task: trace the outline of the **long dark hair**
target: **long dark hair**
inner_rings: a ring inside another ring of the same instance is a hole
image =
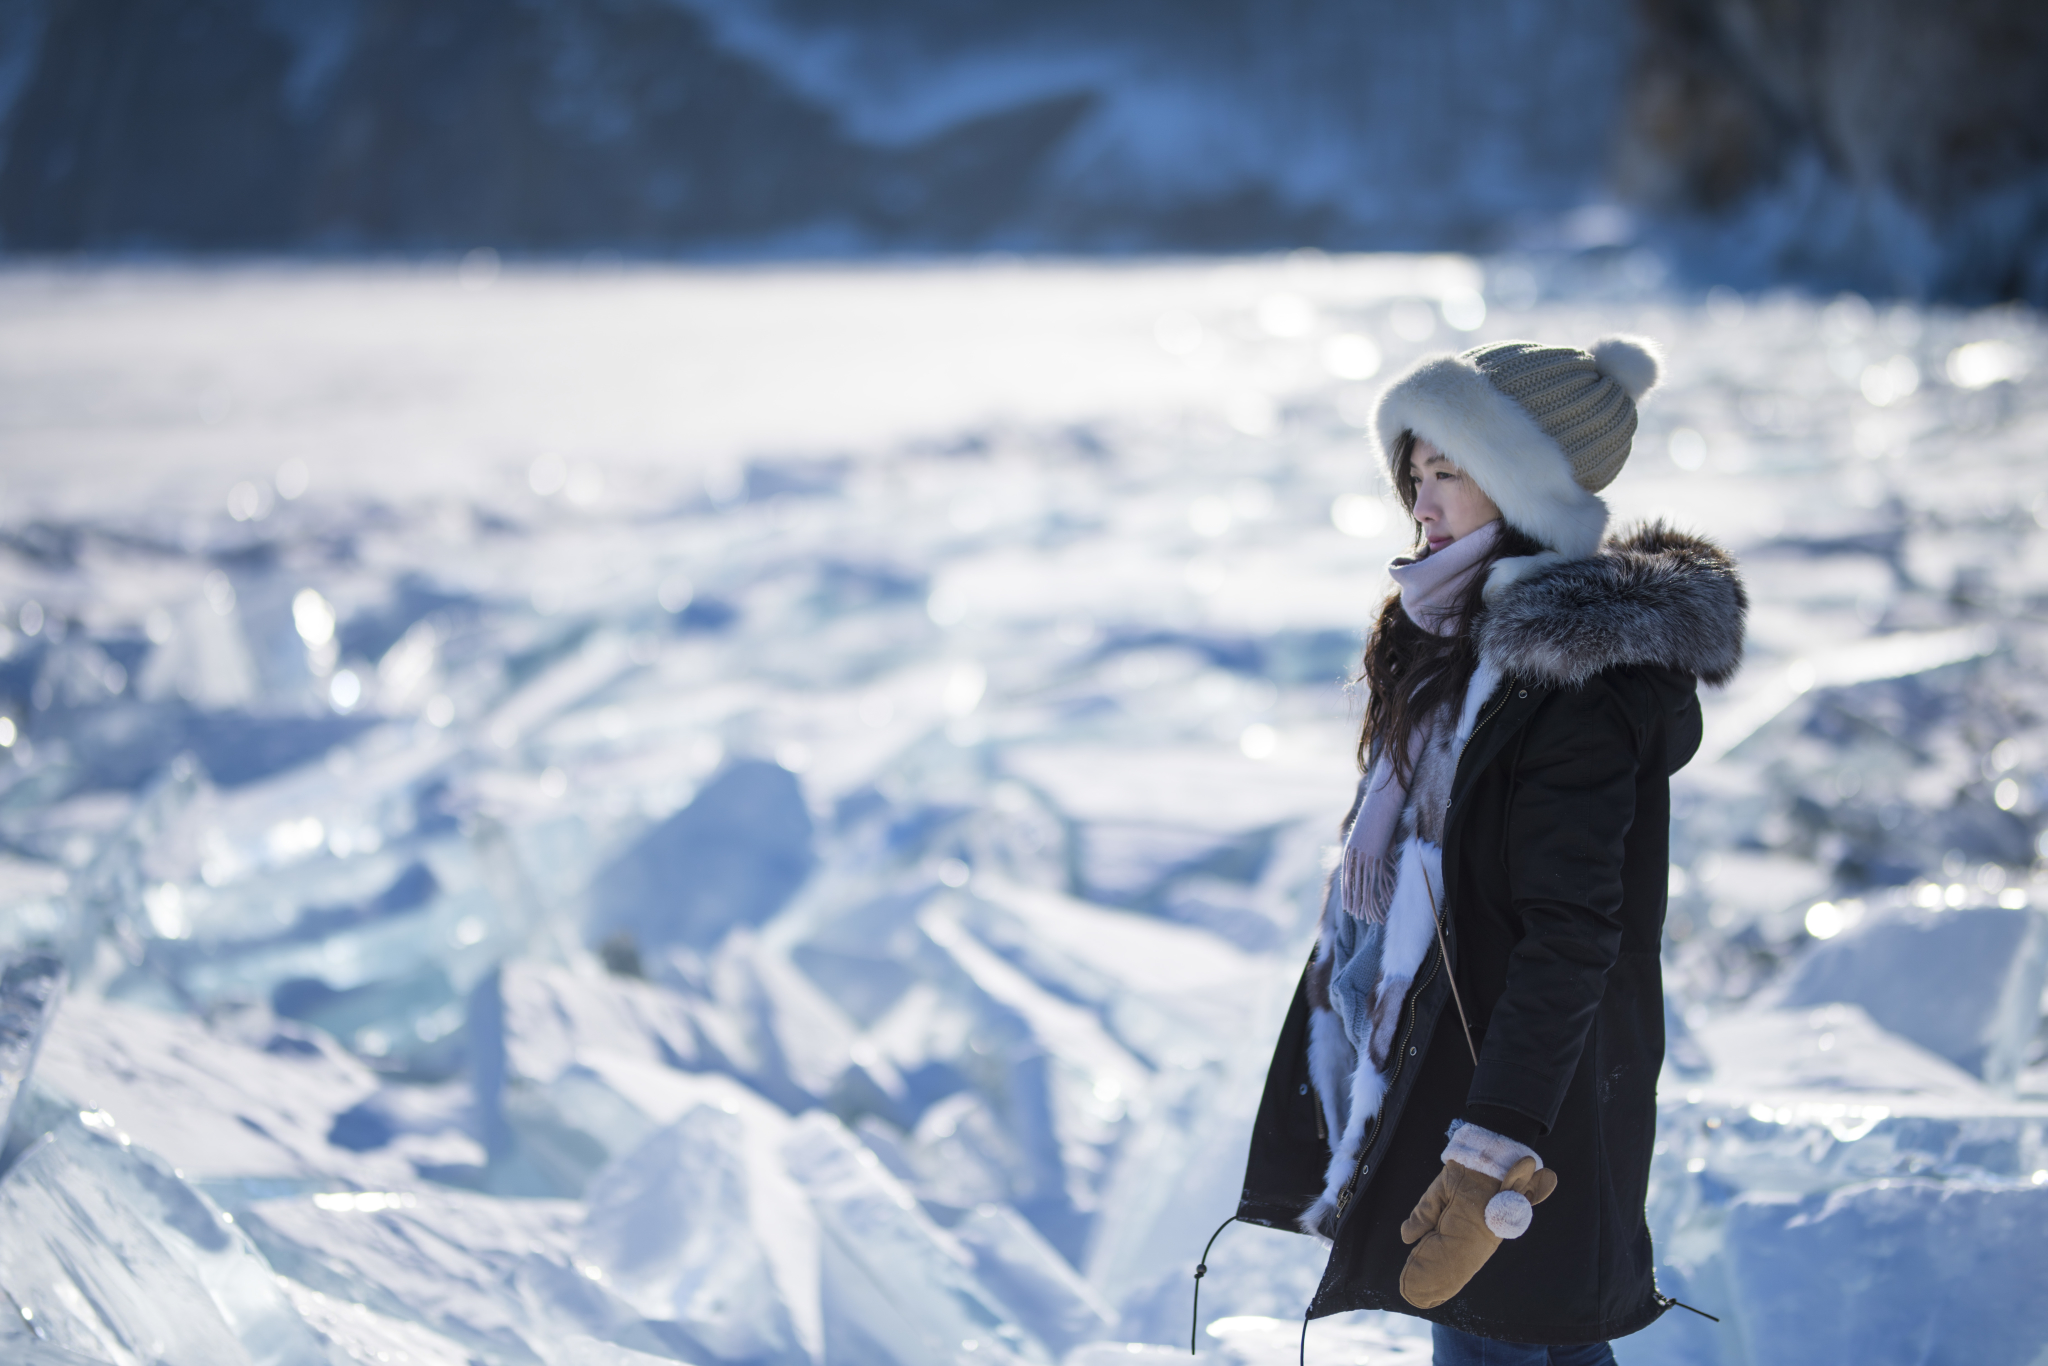
[[[1415,726],[1461,698],[1478,663],[1474,626],[1483,610],[1483,592],[1492,564],[1501,558],[1537,554],[1543,547],[1534,539],[1503,521],[1497,541],[1471,573],[1457,604],[1459,628],[1455,635],[1441,636],[1416,625],[1403,609],[1398,588],[1389,594],[1368,637],[1358,680],[1367,688],[1367,701],[1355,755],[1362,774],[1376,751],[1388,754],[1404,787],[1412,781],[1409,752]],[[1413,432],[1403,432],[1396,444],[1392,475],[1398,497],[1412,517],[1418,490],[1409,465],[1416,438]],[[1427,545],[1419,522],[1413,542],[1419,551]]]

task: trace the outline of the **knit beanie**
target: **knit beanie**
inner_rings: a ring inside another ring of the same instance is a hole
[[[1582,558],[1596,553],[1607,522],[1607,506],[1596,494],[1615,478],[1629,454],[1637,423],[1636,402],[1657,383],[1661,367],[1653,346],[1644,339],[1616,336],[1597,341],[1589,351],[1520,341],[1488,343],[1456,355],[1442,354],[1423,358],[1391,384],[1379,401],[1374,423],[1391,479],[1404,432],[1429,441],[1475,480],[1501,510],[1504,521],[1565,558]]]

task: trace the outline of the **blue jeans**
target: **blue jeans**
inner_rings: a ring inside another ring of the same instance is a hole
[[[1433,1366],[1615,1366],[1615,1358],[1606,1342],[1549,1347],[1505,1342],[1477,1337],[1440,1324],[1432,1324]]]

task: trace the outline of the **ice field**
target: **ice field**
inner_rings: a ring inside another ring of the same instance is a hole
[[[1666,965],[1671,1033],[1650,1210],[1664,1290],[1723,1319],[1675,1313],[1616,1347],[1629,1366],[1900,1362],[2032,1366],[2048,1357],[2048,880],[2036,873],[2048,780],[2048,337],[2035,315],[1677,290],[1644,258],[1281,257],[1216,261],[714,269],[506,264],[479,253],[459,263],[0,270],[0,1034],[0,1359],[26,1363],[431,1363],[1102,1366],[1186,1351],[1192,1267],[1234,1205],[1252,1115],[1350,786],[1357,705],[1343,687],[1403,531],[1361,429],[1378,383],[1420,353],[1515,335],[1582,344],[1611,329],[1659,338],[1669,365],[1611,501],[1618,521],[1665,516],[1738,552],[1753,601],[1747,667],[1706,705],[1707,742],[1678,780]],[[1322,1250],[1303,1236],[1233,1224],[1207,1258],[1201,1355],[1236,1366],[1291,1360]],[[1358,1314],[1311,1324],[1306,1359],[1327,1366],[1427,1361],[1418,1321]]]

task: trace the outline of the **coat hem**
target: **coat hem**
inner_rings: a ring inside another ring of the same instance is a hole
[[[1461,1308],[1459,1312],[1448,1312],[1458,1305],[1455,1298],[1435,1310],[1422,1310],[1398,1297],[1368,1291],[1343,1297],[1343,1303],[1312,1303],[1306,1316],[1312,1320],[1357,1310],[1375,1310],[1393,1312],[1442,1324],[1478,1336],[1528,1345],[1562,1346],[1609,1341],[1636,1333],[1656,1322],[1670,1306],[1659,1302],[1654,1293],[1639,1310],[1592,1325],[1533,1324],[1484,1318]]]
[[[1303,1232],[1298,1225],[1299,1218],[1315,1200],[1318,1192],[1295,1195],[1255,1194],[1248,1191],[1242,1195],[1234,1218],[1239,1221],[1299,1234]]]

